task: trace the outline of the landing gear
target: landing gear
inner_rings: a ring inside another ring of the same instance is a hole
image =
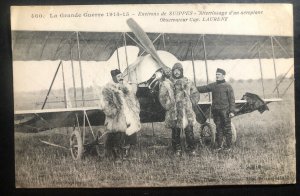
[[[235,126],[231,121],[231,125],[232,137],[232,144],[235,144],[237,139],[237,134]]]
[[[216,129],[215,125],[208,122],[205,122],[205,123],[201,125],[200,132],[200,139],[199,137],[200,143],[203,147],[207,147],[212,148],[214,146],[216,138]]]
[[[95,132],[94,131],[91,125],[87,114],[84,110],[81,116],[80,112],[75,114],[75,119],[73,131],[70,137],[70,149],[72,157],[75,161],[82,159],[83,155],[85,152],[96,148],[96,151],[99,156],[100,157],[104,157],[105,153],[104,149],[104,137],[102,137],[106,134],[102,134],[101,131]],[[80,122],[78,117],[82,117],[82,122],[81,120]],[[91,134],[87,134],[89,130]]]
[[[215,144],[216,140],[216,128],[214,124],[207,122],[205,122],[205,123],[201,125],[200,132],[199,140],[201,145],[204,147],[206,147],[213,148]],[[235,144],[237,139],[237,134],[236,129],[233,123],[231,123],[232,139],[232,144]]]
[[[77,127],[75,127],[74,130],[71,135],[70,140],[70,149],[72,157],[75,160],[79,160],[83,157],[82,156],[84,149],[81,135],[79,130],[76,130]]]

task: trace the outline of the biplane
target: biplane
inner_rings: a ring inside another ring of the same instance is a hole
[[[85,91],[83,84],[81,61],[107,61],[119,47],[137,46],[139,50],[139,56],[136,62],[128,66],[124,73],[128,80],[135,80],[138,84],[137,96],[141,105],[140,118],[142,123],[157,122],[164,122],[165,112],[158,99],[157,85],[159,73],[164,74],[170,65],[163,59],[163,55],[166,51],[180,60],[191,61],[194,69],[194,61],[201,60],[205,62],[207,81],[209,81],[207,72],[208,60],[225,59],[255,59],[270,58],[274,59],[275,87],[277,98],[263,99],[253,93],[246,93],[241,100],[236,100],[237,116],[258,110],[261,113],[268,109],[267,104],[281,100],[278,88],[281,82],[277,80],[275,58],[293,58],[293,37],[281,36],[220,35],[207,34],[146,33],[133,19],[128,19],[127,24],[133,32],[90,32],[20,31],[12,31],[13,55],[13,60],[27,61],[32,60],[60,60],[42,106],[40,110],[31,110],[15,111],[14,116],[15,130],[30,133],[34,133],[61,127],[73,127],[73,131],[70,137],[70,149],[72,157],[76,160],[81,158],[87,146],[94,145],[99,149],[104,144],[100,141],[104,134],[96,132],[92,127],[104,125],[105,115],[101,108],[86,106]],[[45,106],[54,81],[60,69],[63,72],[62,60],[79,61],[81,81],[81,101],[74,95],[74,102],[82,102],[81,107],[67,107],[65,84],[63,83],[65,108],[46,109]],[[200,101],[197,106],[198,111],[197,120],[201,125],[200,132],[200,142],[204,145],[213,145],[216,131],[210,122],[211,114],[211,102],[209,97],[209,101]],[[93,137],[93,142],[87,142],[85,136],[89,130]],[[153,62],[151,67],[146,67],[143,62],[147,60]],[[59,146],[53,143],[42,141],[47,144]],[[93,53],[86,52],[92,47]],[[194,80],[196,84],[196,76],[194,71]],[[261,82],[264,76],[261,74]],[[237,137],[233,137],[234,142]],[[268,52],[260,52],[263,50]]]

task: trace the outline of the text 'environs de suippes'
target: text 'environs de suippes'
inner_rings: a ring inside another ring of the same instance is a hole
[[[140,16],[184,16],[201,15],[213,15],[224,16],[228,14],[228,12],[226,11],[171,11],[153,12],[147,12],[139,11],[137,15]]]

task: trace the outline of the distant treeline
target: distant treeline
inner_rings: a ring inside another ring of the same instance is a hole
[[[235,79],[231,77],[232,78],[227,79],[228,82],[233,83],[237,83],[254,82],[261,82],[263,81],[259,78],[260,79]],[[281,75],[277,76],[277,81],[284,80],[289,80],[294,79],[294,75],[291,75],[293,76],[283,78],[284,76],[285,75]],[[196,81],[197,85],[199,84],[203,85],[201,84],[205,84],[208,82],[205,80],[201,80],[197,79]],[[273,78],[268,78],[263,80],[265,82],[275,81],[275,79]],[[211,80],[211,78],[208,83],[215,82],[215,80]]]
[[[245,92],[251,92],[263,97],[269,98],[273,97],[277,97],[275,89],[276,84],[274,79],[264,79],[263,81],[265,94],[264,96],[261,79],[248,79],[244,80],[240,79],[236,80],[232,78],[229,78],[228,82],[231,83],[234,90],[236,99],[241,98]],[[28,92],[14,92],[14,104],[15,110],[21,110],[40,109],[46,97],[48,90],[44,88],[43,90]],[[45,108],[65,108],[64,99],[64,94],[63,89],[52,89],[49,95]],[[76,87],[76,98],[77,102],[75,104],[74,95],[74,88],[68,88],[66,94],[68,102],[74,108],[76,104],[78,108],[79,107],[83,106],[82,97],[82,92],[80,87]],[[84,88],[84,94],[85,106],[95,106],[97,103],[97,90],[92,86]],[[287,78],[282,80],[278,76],[277,82],[282,82],[279,86],[280,96],[284,93],[293,79],[293,77]],[[206,80],[196,80],[197,86],[204,85],[206,84]],[[293,87],[290,87],[286,94],[290,94],[293,93]],[[208,96],[202,95],[202,100],[208,99]]]

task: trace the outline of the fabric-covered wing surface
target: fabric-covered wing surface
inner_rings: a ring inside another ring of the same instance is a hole
[[[25,61],[32,60],[78,60],[78,53],[77,36],[76,32],[36,31],[12,31],[13,60],[21,60]],[[109,59],[115,50],[119,47],[123,45],[122,35],[121,33],[107,32],[95,33],[97,32],[79,32],[78,35],[80,47],[81,60],[92,61],[105,61]]]
[[[66,109],[50,109],[38,110],[16,111],[14,117],[15,125],[15,129],[20,132],[37,132],[47,130],[54,128],[65,127],[72,127],[77,124],[77,119],[78,117],[79,126],[83,125],[84,112],[86,112],[88,118],[92,126],[104,125],[105,115],[103,111],[98,108],[70,108]],[[137,94],[140,104],[140,119],[142,123],[155,122],[163,122],[165,117],[165,111],[159,102],[158,97],[152,94],[149,89],[145,87],[140,87],[142,88],[138,88]],[[88,127],[88,124],[84,125]]]
[[[14,119],[15,127],[15,131],[22,132],[33,133],[61,127],[70,127],[77,126],[77,118],[78,120],[79,126],[83,126],[84,111],[85,111],[91,125],[92,126],[97,126],[104,125],[105,118],[105,114],[100,110],[96,108],[73,108],[69,109],[52,109],[38,110],[16,111]],[[165,117],[165,111],[162,107],[157,98],[151,94],[147,88],[139,88],[138,94],[141,107],[140,117],[142,123],[155,122],[163,122]],[[255,111],[256,110],[260,111],[261,113],[267,109],[266,104],[273,102],[281,101],[281,99],[269,99],[263,100],[255,95],[250,93],[246,93],[244,100],[236,100],[236,108],[238,109],[236,115],[239,115]],[[204,113],[207,119],[209,116],[209,109],[212,103],[208,102],[200,102],[198,105]],[[84,125],[88,127],[88,124]]]
[[[250,113],[257,110],[258,112],[262,113],[267,110],[269,110],[267,104],[274,102],[279,102],[283,100],[279,98],[267,99],[262,99],[257,95],[252,93],[248,93],[248,92],[244,94],[241,100],[235,100],[235,104],[236,110],[235,116],[241,115],[243,114]],[[207,119],[208,117],[209,119],[211,102],[200,102],[198,105],[204,113],[206,117]]]
[[[77,117],[78,119],[79,126],[83,125],[84,112],[85,112],[92,126],[97,126],[104,125],[105,118],[105,114],[101,110],[94,108],[86,109],[80,108],[74,109],[52,109],[25,111],[19,111],[21,112],[16,111],[14,116],[15,130],[21,132],[38,132],[55,128],[64,127],[72,127],[77,125]]]
[[[69,59],[78,60],[77,36],[77,32],[66,31],[62,32],[50,31],[12,31],[13,60],[71,60]],[[272,58],[272,48],[270,36],[231,35],[216,35],[210,34],[204,36],[205,43],[207,54],[207,60],[226,59],[249,59],[258,58],[258,47],[260,47],[261,54],[261,58]],[[81,60],[88,61],[107,61],[112,55],[117,48],[125,45],[123,38],[123,34],[119,32],[78,32],[78,38],[80,45]],[[151,41],[155,40],[154,45],[157,50],[164,50],[169,52],[176,56],[180,61],[188,60],[192,60],[192,54],[191,50],[193,49],[194,60],[204,60],[203,35],[195,34],[173,34],[147,33]],[[293,37],[278,36],[274,38],[274,54],[276,58],[293,58]],[[132,32],[126,34],[126,44],[139,47],[131,38],[136,39]],[[140,54],[144,51],[140,48]]]

